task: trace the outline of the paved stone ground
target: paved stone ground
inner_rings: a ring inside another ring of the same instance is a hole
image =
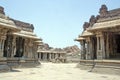
[[[62,63],[64,64],[60,63],[61,64],[53,63],[42,63],[42,65],[40,66],[35,67],[37,68],[29,68],[15,69],[11,72],[4,73],[0,73],[0,80],[120,80],[120,76],[118,75],[114,75],[98,74],[94,73],[86,71],[87,70],[81,70],[78,68],[76,68],[76,63]]]

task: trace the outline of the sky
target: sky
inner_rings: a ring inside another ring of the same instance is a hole
[[[78,35],[82,33],[83,28],[82,27],[84,22],[89,21],[90,16],[93,15],[98,15],[99,13],[99,8],[100,8],[102,4],[106,4],[107,8],[108,6],[108,10],[109,10],[117,8],[120,8],[120,0],[1,0],[0,2],[0,6],[3,6],[6,14],[8,16],[15,19],[33,24],[35,29],[34,32],[35,34],[36,32],[37,36],[42,38],[43,40],[43,42],[48,43],[51,47],[62,48],[66,47],[67,46],[77,45],[80,46],[79,43],[74,41],[74,39],[78,37]]]

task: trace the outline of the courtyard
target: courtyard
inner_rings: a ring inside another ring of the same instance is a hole
[[[52,63],[42,62],[41,65],[34,68],[24,68],[14,69],[10,72],[2,73],[0,73],[0,79],[3,80],[119,80],[120,78],[120,76],[118,75],[113,75],[101,74],[90,72],[86,70],[80,70],[80,69],[76,67],[77,63]]]

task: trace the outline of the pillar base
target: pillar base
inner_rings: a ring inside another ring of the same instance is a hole
[[[1,65],[0,63],[0,72],[6,72],[10,71],[10,67],[6,64],[7,65]]]
[[[5,72],[10,71],[10,68],[7,64],[7,59],[3,57],[1,57],[0,60],[0,72]]]

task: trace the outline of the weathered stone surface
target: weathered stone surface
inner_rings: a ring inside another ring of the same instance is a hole
[[[0,72],[6,72],[10,70],[10,67],[7,65],[0,65]]]
[[[4,8],[0,6],[0,12],[1,14],[5,14],[4,9]]]
[[[21,28],[22,30],[29,31],[33,31],[34,29],[34,28],[33,24],[28,23],[17,20],[11,18],[12,22],[13,20],[16,26]]]

